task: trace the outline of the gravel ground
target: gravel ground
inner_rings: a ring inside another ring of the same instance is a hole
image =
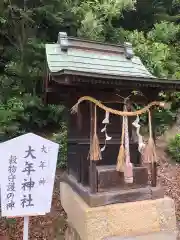
[[[178,240],[180,240],[180,164],[177,164],[171,160],[169,158],[165,152],[164,150],[165,146],[164,143],[159,140],[157,143],[157,153],[159,157],[159,163],[160,165],[158,169],[158,180],[161,186],[163,187],[165,194],[173,199],[174,199],[175,203],[177,220],[177,225],[179,232]]]

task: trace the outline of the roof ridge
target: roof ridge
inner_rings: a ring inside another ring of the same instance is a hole
[[[58,36],[58,42],[55,44],[46,44],[46,52],[49,69],[51,73],[56,73],[65,70],[70,70],[87,72],[91,69],[91,73],[102,74],[108,75],[110,73],[115,74],[122,76],[126,71],[127,75],[135,77],[140,75],[145,77],[149,77],[156,78],[148,70],[144,65],[139,57],[135,56],[131,43],[125,42],[124,46],[99,42],[95,41],[78,38],[70,37],[67,36],[67,33],[60,32]]]

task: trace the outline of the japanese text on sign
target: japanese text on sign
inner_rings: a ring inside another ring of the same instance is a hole
[[[11,140],[3,143],[1,148],[0,146],[0,152],[4,158],[2,167],[1,186],[1,196],[2,216],[23,216],[27,215],[32,216],[37,214],[42,215],[50,211],[56,166],[59,145],[57,144],[38,136],[30,133]]]

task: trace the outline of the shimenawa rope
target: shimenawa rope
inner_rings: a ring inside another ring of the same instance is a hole
[[[115,115],[124,116],[135,116],[140,115],[148,111],[153,106],[157,106],[164,107],[165,105],[165,103],[164,102],[160,102],[156,101],[150,103],[146,106],[140,110],[139,110],[132,112],[125,111],[121,111],[107,107],[104,105],[99,101],[92,97],[88,96],[83,96],[85,97],[81,97],[76,104],[72,107],[71,112],[72,113],[77,113],[78,107],[79,104],[84,101],[88,101],[92,102],[97,106],[105,111]]]

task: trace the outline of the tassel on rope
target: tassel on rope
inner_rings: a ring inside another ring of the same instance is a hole
[[[152,124],[151,113],[152,112],[148,111],[149,127],[149,139],[147,144],[144,150],[143,159],[143,163],[146,164],[151,164],[153,165],[157,160],[156,150],[155,145],[152,134]]]
[[[124,123],[125,139],[125,161],[124,176],[124,180],[125,182],[130,184],[133,183],[133,166],[130,160],[130,156],[129,143],[129,137],[128,124],[128,120],[127,116],[125,117],[124,118]],[[127,110],[126,105],[124,109],[126,112]]]
[[[123,116],[122,127],[122,132],[121,139],[121,143],[118,156],[117,159],[117,161],[116,170],[120,172],[124,172],[125,159],[125,155],[124,142],[124,118]]]
[[[97,118],[96,105],[94,105],[94,129],[92,141],[90,145],[90,160],[95,161],[101,160],[102,159],[100,146],[99,141],[97,134]]]

